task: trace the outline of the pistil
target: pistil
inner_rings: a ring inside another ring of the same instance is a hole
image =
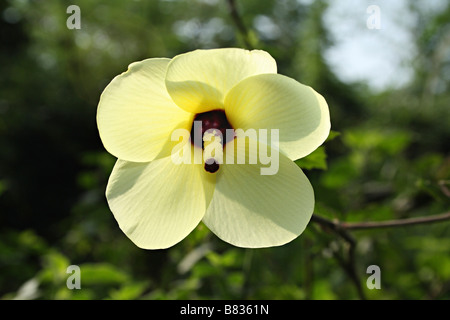
[[[226,116],[225,112],[222,110],[214,110],[203,113],[200,113],[195,116],[190,135],[191,143],[196,147],[201,147],[205,152],[209,152],[210,157],[206,159],[204,167],[207,172],[214,173],[219,170],[223,154],[223,146],[234,138],[234,135],[226,134],[227,129],[233,129]],[[211,155],[213,151],[215,155]]]

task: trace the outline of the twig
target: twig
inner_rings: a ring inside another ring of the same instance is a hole
[[[378,228],[397,227],[431,223],[443,221],[450,220],[450,212],[424,217],[401,219],[382,221],[360,222],[341,222],[334,220],[335,221],[314,214],[310,220],[330,229],[339,234],[342,238],[347,238],[349,235],[347,231],[352,230],[371,229]]]
[[[450,220],[450,212],[446,212],[446,213],[424,217],[422,217],[382,221],[362,222],[342,222],[325,218],[314,213],[311,220],[326,229],[330,230],[345,240],[348,244],[348,257],[347,261],[341,257],[334,255],[350,278],[353,282],[361,299],[365,299],[364,291],[360,279],[356,270],[355,250],[356,246],[356,241],[350,232],[354,230],[371,229],[379,228],[396,227],[409,226],[414,225],[431,223]]]
[[[227,0],[228,5],[230,14],[233,21],[237,29],[241,35],[244,43],[247,49],[252,49],[252,45],[249,39],[249,33],[237,9],[236,5],[235,0]]]
[[[339,223],[340,228],[347,230],[358,230],[365,229],[382,228],[393,227],[408,226],[412,225],[432,223],[441,221],[450,220],[450,212],[446,212],[446,213],[424,217],[411,218],[405,219],[390,220],[384,221],[362,222],[345,222]]]
[[[360,278],[356,270],[356,263],[355,254],[356,242],[352,243],[348,243],[347,257],[348,256],[347,260],[343,258],[336,253],[333,253],[333,255],[346,273],[348,275],[355,286],[359,297],[361,300],[365,300],[366,298]]]
[[[360,299],[364,300],[366,299],[359,275],[356,270],[355,250],[356,246],[356,241],[354,238],[346,229],[342,228],[338,222],[335,222],[314,214],[310,220],[319,224],[323,227],[332,231],[338,235],[347,242],[348,246],[348,257],[347,261],[337,255],[334,255],[354,284],[356,288],[358,295]]]
[[[353,237],[343,228],[342,228],[340,223],[337,221],[333,221],[325,218],[316,214],[313,214],[311,221],[315,222],[331,230],[339,235],[345,240],[350,243],[352,243],[355,241]]]

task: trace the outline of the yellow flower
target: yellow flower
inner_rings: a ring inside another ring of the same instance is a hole
[[[314,194],[310,183],[302,171],[293,161],[309,154],[324,142],[330,131],[329,111],[325,99],[311,88],[278,73],[275,60],[266,52],[259,50],[248,51],[242,49],[228,48],[224,49],[198,50],[179,55],[172,59],[156,58],[132,63],[126,72],[114,78],[101,95],[97,115],[99,133],[105,148],[118,159],[109,179],[106,195],[109,206],[123,232],[139,247],[149,249],[167,248],[179,242],[191,232],[201,221],[221,239],[236,246],[254,248],[282,245],[294,239],[303,232],[311,217],[314,207]],[[220,131],[224,135],[218,140],[223,149],[223,162],[217,158],[222,152],[216,152],[211,159],[195,159],[196,152],[206,150],[213,142],[206,144],[206,138],[216,137]],[[256,138],[249,134],[250,130],[260,133],[277,132],[276,140],[258,136],[257,148],[251,147]],[[268,174],[261,171],[268,167],[267,158],[268,153],[278,162],[276,170]],[[177,129],[188,133],[187,141],[172,138]],[[226,129],[238,132],[231,138],[225,135]],[[265,158],[260,154],[265,147],[269,149]],[[174,154],[179,156],[182,161],[174,162]],[[194,121],[202,126],[195,130]],[[225,161],[229,154],[233,163]],[[200,140],[194,141],[198,132]],[[238,159],[243,152],[244,158]]]

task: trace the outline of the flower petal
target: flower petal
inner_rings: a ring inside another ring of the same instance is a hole
[[[327,138],[331,127],[328,107],[324,98],[310,87],[303,85],[291,78],[277,74],[262,74],[247,78],[231,89],[225,100],[225,110],[228,120],[235,129],[240,128],[244,130],[250,129],[279,129],[279,149],[293,161],[309,154],[319,147]]]
[[[101,95],[97,113],[97,122],[101,139],[106,149],[112,154],[120,159],[137,162],[147,162],[159,157],[169,156],[174,144],[170,141],[171,133],[177,128],[191,129],[193,115],[179,108],[171,99],[166,90],[164,79],[169,59],[161,58],[155,58],[133,63],[129,67],[128,71],[114,78]]]
[[[219,49],[197,50],[174,57],[169,65],[166,76],[166,84],[168,92],[177,105],[189,112],[198,113],[204,112],[216,109],[223,109],[223,104],[224,98],[228,91],[235,85],[242,80],[250,76],[263,73],[276,73],[277,69],[276,62],[267,52],[259,50],[248,51],[248,50],[232,48]]]
[[[157,249],[170,247],[179,242],[191,232],[201,220],[204,215],[213,193],[214,187],[214,176],[204,171],[203,165],[191,164],[181,164],[177,165],[173,163],[171,157],[167,157],[148,163],[135,163],[118,160],[113,170],[108,183],[106,194],[109,206],[122,230],[137,246],[147,249]]]
[[[227,242],[236,246],[254,248],[275,246],[282,245],[292,240],[302,233],[310,219],[314,208],[314,193],[310,183],[299,167],[283,155],[279,153],[279,171],[273,175],[262,175],[260,170],[263,166],[259,160],[257,164],[249,164],[248,159],[252,157],[248,142],[245,147],[248,156],[245,164],[223,164],[217,174],[216,186],[212,200],[203,221],[218,237]],[[279,152],[274,149],[270,148],[271,156]],[[238,154],[243,149],[235,145]],[[230,147],[228,143],[225,151],[228,153]],[[259,142],[259,149],[264,145]],[[236,145],[241,138],[235,140]]]

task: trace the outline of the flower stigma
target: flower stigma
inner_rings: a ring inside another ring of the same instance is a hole
[[[216,161],[214,158],[211,158],[205,161],[205,165],[204,167],[207,172],[214,173],[218,171],[220,166]]]

